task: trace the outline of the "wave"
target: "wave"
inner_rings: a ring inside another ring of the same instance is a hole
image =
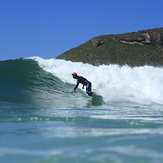
[[[158,68],[150,66],[136,67],[132,68],[128,66],[119,67],[118,65],[101,65],[97,67],[89,64],[78,63],[69,61],[54,59],[45,59],[38,57],[31,57],[29,58],[24,58],[15,60],[1,61],[0,64],[0,73],[1,77],[0,86],[0,101],[4,101],[17,103],[30,104],[35,104],[43,106],[70,107],[86,107],[90,105],[91,97],[87,96],[84,90],[82,90],[80,84],[76,94],[73,93],[73,89],[76,83],[76,81],[72,78],[71,73],[76,72],[80,75],[85,77],[92,82],[92,86],[93,90],[96,94],[102,95],[106,106],[113,102],[133,102],[137,103],[146,104],[154,103],[163,104],[163,68]]]

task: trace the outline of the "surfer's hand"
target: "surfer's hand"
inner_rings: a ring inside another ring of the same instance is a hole
[[[74,90],[74,93],[76,93],[76,90]]]
[[[81,88],[84,89],[84,86]]]

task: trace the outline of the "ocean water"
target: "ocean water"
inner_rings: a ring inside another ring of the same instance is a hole
[[[87,64],[79,63],[75,63],[68,61],[52,59],[45,59],[38,57],[33,57],[14,60],[1,61],[0,64],[0,163],[7,163],[88,163],[163,163],[163,68],[158,68],[150,66],[137,67],[131,68],[127,66],[120,67],[117,65],[102,65],[97,67]],[[76,94],[72,92],[76,82],[71,75],[73,71],[85,77],[92,82],[92,88],[95,93],[103,96],[103,104],[99,106],[92,106],[91,101],[91,97],[88,97],[80,84]]]

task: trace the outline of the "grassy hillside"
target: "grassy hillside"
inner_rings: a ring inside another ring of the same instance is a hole
[[[62,54],[57,57],[57,59],[63,59],[72,61],[77,62],[89,63],[94,65],[107,64],[114,64],[134,66],[150,65],[157,66],[163,66],[163,28],[158,28],[156,29],[144,30],[136,32],[114,35],[105,35],[93,38],[87,42]]]

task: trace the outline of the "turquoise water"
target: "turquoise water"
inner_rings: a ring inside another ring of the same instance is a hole
[[[133,69],[126,67],[108,66],[94,67],[90,65],[79,63],[75,63],[59,60],[46,60],[39,58],[33,58],[29,59],[20,59],[0,62],[0,72],[1,76],[0,91],[0,162],[7,163],[47,163],[73,162],[122,163],[163,163],[163,107],[162,98],[163,91],[162,87],[163,81],[162,68],[156,68],[147,66]],[[91,106],[91,97],[88,97],[82,89],[78,88],[77,93],[73,93],[75,82],[69,74],[75,70],[92,81],[93,85],[93,90],[99,94],[103,95],[104,103],[100,106]],[[90,73],[89,70],[96,72],[96,78]],[[101,73],[107,70],[109,73],[105,76]],[[159,73],[159,77],[155,78]]]

